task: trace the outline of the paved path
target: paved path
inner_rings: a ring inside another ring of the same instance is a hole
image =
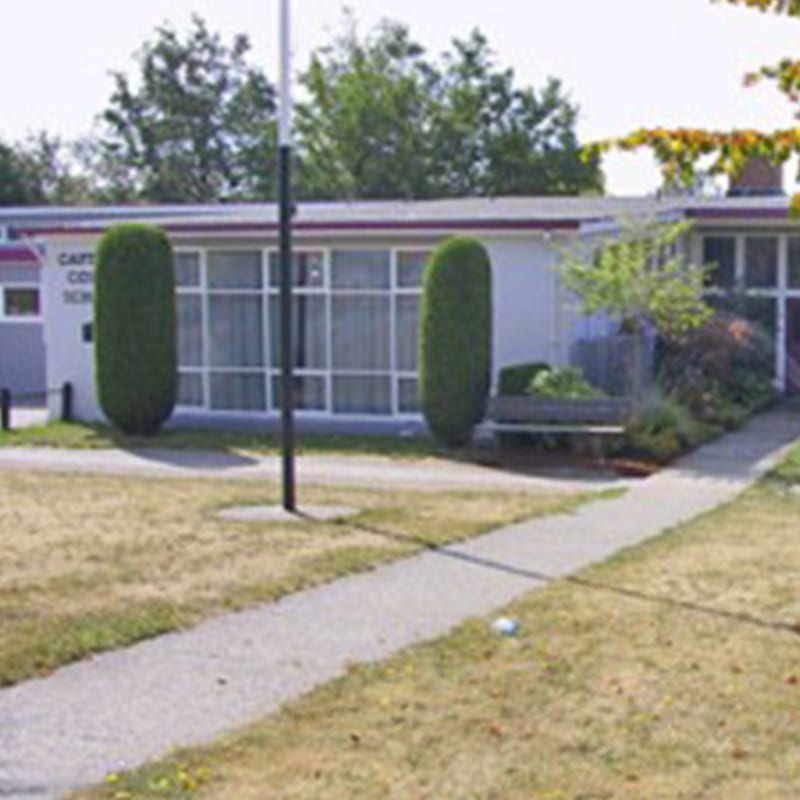
[[[207,622],[188,632],[170,635],[63,669],[49,677],[0,691],[0,797],[28,800],[55,799],[69,789],[102,780],[109,771],[135,766],[176,746],[207,741],[219,733],[266,715],[285,701],[341,674],[349,662],[382,659],[406,645],[440,636],[464,619],[489,613],[552,578],[564,576],[730,500],[773,463],[783,446],[800,435],[800,414],[782,410],[763,415],[741,431],[713,443],[656,476],[635,485],[624,498],[588,503],[575,513],[512,526],[456,546],[429,552],[376,570],[291,596],[274,604]]]
[[[297,460],[298,478],[301,483],[366,486],[372,488],[392,488],[437,491],[452,489],[565,491],[600,490],[626,484],[611,473],[594,475],[587,471],[563,470],[550,476],[536,475],[441,459],[416,459],[410,460],[358,455],[302,455]],[[166,478],[195,478],[279,481],[281,465],[279,457],[262,457],[224,454],[206,451],[127,450],[76,450],[45,448],[9,448],[0,448],[0,470],[22,470],[95,473]]]

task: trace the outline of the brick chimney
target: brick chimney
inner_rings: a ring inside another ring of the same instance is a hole
[[[779,196],[784,194],[783,183],[783,170],[781,165],[776,165],[767,159],[760,157],[754,157],[748,161],[738,176],[731,178],[728,193],[729,197],[756,197]]]

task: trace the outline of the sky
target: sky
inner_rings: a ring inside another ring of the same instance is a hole
[[[413,37],[433,55],[444,51],[453,37],[464,36],[477,26],[487,35],[501,65],[513,68],[521,85],[541,86],[548,75],[560,78],[571,98],[581,109],[578,131],[583,142],[623,134],[641,126],[749,127],[767,129],[792,125],[791,109],[773,87],[742,88],[743,73],[788,55],[799,55],[800,22],[703,0],[463,0],[453,3],[430,0],[347,0],[363,32],[385,17],[408,24]],[[185,31],[193,12],[226,37],[245,32],[253,44],[252,58],[260,63],[274,81],[278,77],[277,0],[7,0],[0,56],[0,89],[3,98],[0,139],[15,141],[40,128],[68,139],[88,132],[112,91],[111,70],[134,73],[133,53],[165,22]],[[342,24],[343,0],[292,0],[294,68],[305,68],[310,52],[329,41]],[[659,177],[650,155],[611,156],[605,163],[609,191],[615,194],[641,194],[656,189]]]

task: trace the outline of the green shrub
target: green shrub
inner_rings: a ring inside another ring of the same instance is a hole
[[[484,417],[491,378],[491,326],[492,314],[490,261],[485,249],[476,239],[456,237],[447,240],[435,250],[425,270],[421,307],[420,376],[422,409],[429,427],[436,438],[452,446],[462,445],[469,440],[473,427]]]
[[[499,383],[498,390],[500,395],[523,395],[527,393],[532,381],[540,372],[550,369],[550,365],[545,362],[528,363],[508,366],[501,369],[499,373]]]
[[[660,357],[659,382],[663,389],[684,404],[702,421],[736,428],[750,414],[772,403],[777,395],[772,383],[774,367],[774,338],[764,326],[743,317],[727,312],[719,312],[708,323],[680,340],[662,345]]]
[[[626,448],[639,455],[649,456],[661,460],[668,460],[686,449],[693,448],[715,433],[714,429],[697,421],[688,409],[675,400],[655,395],[649,399],[626,428],[625,435]]]
[[[606,396],[604,392],[590,384],[584,377],[580,369],[573,367],[552,367],[547,369],[539,371],[531,381],[527,389],[527,393],[538,397],[556,399],[586,399],[601,398]]]
[[[176,324],[173,256],[166,234],[152,226],[127,224],[113,227],[103,237],[98,247],[94,306],[95,334],[95,370],[97,391],[101,408],[111,423],[128,434],[155,434],[174,409],[177,385]]]

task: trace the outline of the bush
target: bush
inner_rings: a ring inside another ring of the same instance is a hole
[[[174,408],[177,385],[176,325],[173,254],[165,233],[151,226],[128,224],[113,227],[103,237],[98,247],[94,307],[95,333],[95,368],[97,391],[101,408],[111,423],[126,433],[151,435],[157,432]]]
[[[686,407],[674,400],[656,395],[650,398],[626,428],[625,436],[626,448],[638,455],[650,456],[662,461],[670,459],[685,449],[694,447],[715,433],[714,429],[697,421]]]
[[[550,365],[545,362],[534,362],[508,366],[501,369],[499,375],[499,383],[498,390],[500,395],[523,395],[527,393],[532,381],[540,372],[550,369]]]
[[[742,317],[726,312],[719,312],[712,320],[680,341],[666,344],[662,348],[659,381],[663,389],[684,403],[700,420],[735,428],[750,414],[770,404],[777,394],[772,384],[774,365],[774,341],[768,331]]]
[[[436,438],[452,446],[462,445],[470,439],[473,427],[484,417],[489,392],[491,375],[491,268],[487,250],[476,240],[464,237],[455,237],[447,240],[434,252],[425,270],[421,308],[420,377],[422,407],[427,423]]]
[[[531,381],[527,390],[527,394],[545,398],[560,399],[589,399],[606,397],[605,393],[588,382],[578,368],[570,367],[561,368],[553,367],[540,371]]]

